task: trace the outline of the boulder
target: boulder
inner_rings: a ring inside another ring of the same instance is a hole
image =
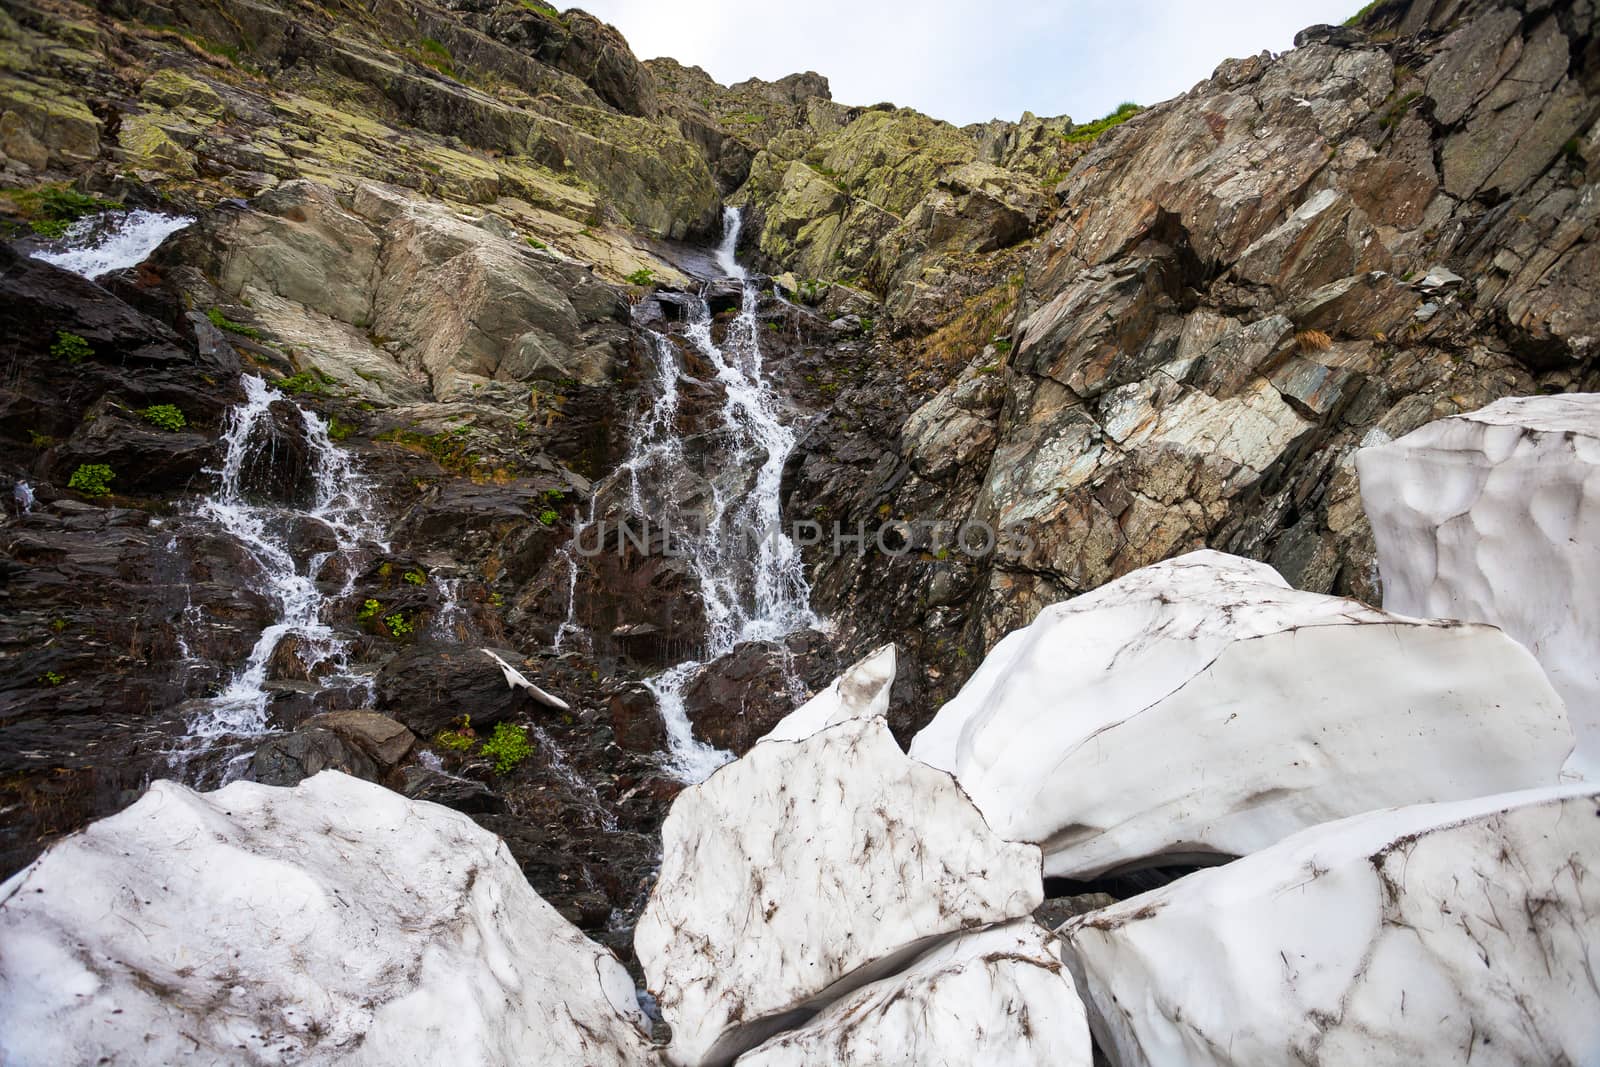
[[[412,800],[425,801],[468,813],[497,813],[505,810],[505,801],[483,783],[454,775],[422,764],[414,764],[401,769],[395,783],[399,792]]]
[[[394,719],[376,712],[361,710],[341,710],[315,715],[305,725],[329,730],[373,760],[385,771],[401,763],[411,751],[416,739],[410,730]]]
[[[741,755],[762,738],[797,706],[804,694],[833,676],[838,666],[826,639],[815,630],[800,630],[778,641],[754,641],[737,643],[729,652],[697,669],[683,690],[685,710],[691,720],[695,736],[716,747]]]
[[[1561,702],[1528,652],[1493,627],[1405,618],[1346,600],[1292,589],[1267,565],[1204,550],[1137,571],[1090,594],[1045,609],[1031,625],[1003,639],[955,699],[913,740],[911,756],[952,772],[1002,837],[1041,843],[1047,874],[1085,879],[1132,865],[1186,862],[1251,853],[1305,827],[1381,806],[1457,799],[1556,783],[1574,741]]]
[[[1374,530],[1386,609],[1408,614],[1435,615],[1497,625],[1532,651],[1565,701],[1579,743],[1574,762],[1600,768],[1600,631],[1600,393],[1503,399],[1474,412],[1432,422],[1395,441],[1362,449],[1356,456],[1363,506]]]
[[[619,962],[568,924],[527,885],[503,843],[463,815],[333,773],[323,773],[289,790],[240,782],[206,795],[158,780],[137,804],[68,838],[0,888],[0,988],[0,1056],[17,1063],[158,1062],[172,1064],[239,1062],[647,1064],[653,1062],[629,977]]]
[[[892,643],[881,647],[853,665],[826,688],[779,721],[761,740],[766,741],[793,741],[802,740],[830,726],[846,721],[887,716],[896,667],[896,649]]]
[[[1069,922],[1062,931],[1099,1046],[1122,1067],[1207,1067],[1289,1063],[1407,1067],[1420,1063],[1573,1064],[1594,1062],[1600,1043],[1600,990],[1594,981],[1595,915],[1600,913],[1600,795],[1593,785],[1521,792],[1458,802],[1378,811],[1310,829],[1226,867],[1204,871]]]
[[[1084,1008],[1051,934],[1028,918],[958,936],[925,954],[897,975],[875,982],[828,1006],[805,1026],[774,1038],[738,1059],[739,1067],[807,1067],[818,1064],[852,1067],[904,1067],[940,1063],[1003,1064],[1049,1064],[1055,1067],[1090,1067],[1091,1049]]]
[[[458,724],[463,714],[470,714],[473,726],[482,729],[534,709],[535,697],[514,685],[509,685],[501,665],[483,654],[483,650],[459,646],[420,645],[399,654],[385,663],[377,675],[377,710],[392,716],[420,737],[431,738],[440,731]],[[505,651],[504,658],[513,663],[521,661],[521,655]]]
[[[315,727],[303,727],[292,732],[268,739],[257,748],[251,763],[251,776],[256,783],[272,786],[293,786],[325,770],[341,771],[359,778],[373,780],[378,776],[378,768],[368,756],[332,730]]]
[[[950,934],[1027,914],[1043,900],[1037,848],[1000,840],[949,776],[905,757],[882,719],[843,722],[799,742],[766,743],[679,795],[664,824],[661,873],[635,932],[635,952],[674,1036],[667,1057],[679,1065],[722,1064],[832,1001],[899,968]]]

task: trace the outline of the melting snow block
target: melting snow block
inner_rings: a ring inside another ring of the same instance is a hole
[[[1002,639],[957,697],[913,740],[911,756],[952,771],[1000,835],[1043,845],[1046,874],[1085,878],[1135,864],[1250,853],[1310,825],[1385,806],[1458,799],[1556,783],[1574,741],[1560,701],[1529,652],[1493,627],[1417,620],[1378,611],[1355,602],[1291,589],[1266,565],[1214,552],[1198,552],[1137,571],[1082,597],[1046,608],[1032,624]]]
[[[1002,841],[948,775],[909,759],[896,745],[884,719],[841,722],[799,742],[764,742],[677,798],[664,824],[661,874],[635,932],[635,951],[674,1035],[668,1058],[680,1065],[721,1064],[865,983],[893,972],[949,934],[1029,914],[1043,899],[1039,852],[1035,846]]]
[[[1600,993],[1595,966],[1600,947],[1600,794],[1590,784],[1380,811],[1313,828],[1233,864],[1193,874],[1162,888],[1070,921],[1062,929],[1096,1037],[1118,1067],[1198,1067],[1285,1064],[1415,1067],[1420,1064],[1600,1064]]]
[[[880,647],[853,665],[827,687],[779,721],[761,740],[801,740],[828,726],[852,719],[867,719],[886,715],[896,671],[896,649],[892,643]]]
[[[738,1059],[738,1067],[922,1067],[933,1064],[991,1064],[1090,1067],[1092,1055],[1084,1008],[1070,974],[1059,958],[1059,941],[1031,918],[958,936],[927,953],[898,975],[868,985],[831,1004],[805,1026],[774,1038]]]
[[[1578,740],[1577,765],[1600,771],[1600,580],[1600,393],[1502,399],[1476,412],[1435,421],[1392,443],[1361,449],[1356,456],[1363,505],[1374,530],[1386,609],[1497,624],[1532,651],[1565,701]]]
[[[58,843],[0,888],[0,1061],[19,1064],[289,1062],[394,1065],[515,1063],[625,1065],[655,1064],[627,972],[614,957],[584,937],[531,889],[502,842],[463,815],[333,772],[323,772],[290,790],[239,782],[205,795],[162,780],[130,808]]]

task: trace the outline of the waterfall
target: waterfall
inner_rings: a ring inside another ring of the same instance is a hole
[[[129,268],[141,263],[170,235],[192,224],[194,219],[187,216],[170,216],[144,210],[110,212],[82,219],[72,224],[58,241],[52,242],[52,248],[33,252],[32,257],[92,279],[113,271]]]
[[[215,491],[200,500],[194,514],[220,527],[241,545],[257,568],[254,587],[275,605],[277,620],[260,633],[245,664],[191,722],[179,756],[190,759],[224,737],[254,737],[266,731],[269,694],[265,688],[270,662],[286,638],[296,641],[294,652],[309,678],[321,672],[332,680],[372,690],[371,680],[349,674],[346,644],[321,617],[327,600],[316,577],[333,556],[345,563],[339,596],[348,595],[354,583],[359,555],[371,548],[388,550],[370,517],[374,512],[365,481],[350,455],[330,440],[327,423],[314,413],[290,404],[303,426],[312,483],[309,507],[259,502],[247,483],[250,466],[265,454],[270,462],[275,436],[271,407],[288,399],[256,375],[242,377],[245,401],[231,409],[221,440],[223,455]],[[311,553],[302,567],[289,544],[296,523],[319,523],[331,536],[334,549]]]
[[[721,656],[743,641],[775,640],[818,621],[809,606],[809,591],[797,548],[782,528],[781,482],[784,465],[795,444],[795,435],[779,416],[778,399],[764,376],[755,285],[734,258],[741,222],[737,209],[725,211],[723,239],[715,254],[720,269],[742,284],[741,306],[719,346],[713,338],[713,316],[705,300],[697,297],[690,306],[685,337],[714,370],[725,396],[712,432],[717,440],[713,470],[705,472],[705,501],[689,516],[678,505],[690,465],[677,424],[681,365],[674,342],[664,334],[650,333],[654,364],[649,405],[634,424],[629,456],[594,492],[624,494],[627,514],[671,531],[674,553],[686,559],[702,603],[706,621],[699,658],[683,661],[644,682],[655,696],[668,734],[667,770],[685,781],[699,782],[733,756],[695,739],[682,692],[703,662]],[[597,518],[593,500],[586,521],[579,523],[564,553],[568,584],[567,614],[556,635],[556,648],[581,631],[575,616],[579,546]],[[754,472],[747,484],[728,489],[716,474]]]

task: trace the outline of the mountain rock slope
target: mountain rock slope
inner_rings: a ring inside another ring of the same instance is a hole
[[[1553,616],[1544,559],[1564,534],[1582,539],[1582,488],[1529,495],[1478,460],[1488,503],[1430,497],[1456,483],[1416,486],[1413,449],[1460,434],[1471,453],[1506,399],[1600,388],[1600,50],[1589,0],[1380,0],[1345,27],[1312,26],[1283,54],[1230,59],[1175,99],[1096,120],[1026,115],[961,128],[892,104],[835,102],[814,71],[728,86],[671,59],[638,60],[615,29],[537,0],[15,0],[0,10],[0,877],[145,797],[215,799],[327,780],[328,768],[445,806],[502,839],[535,892],[640,978],[642,959],[692,954],[667,922],[633,936],[663,866],[662,824],[678,796],[759,820],[727,827],[719,849],[784,824],[771,793],[798,753],[868,733],[914,797],[968,804],[945,775],[897,753],[1050,606],[1190,551],[1210,549],[1275,569],[1275,597],[1330,595],[1365,630],[1388,609],[1507,627],[1395,625],[1461,667],[1403,678],[1441,725],[1453,707],[1522,755],[1487,767],[1480,751],[1449,764],[1497,791],[1558,755],[1560,702],[1581,735],[1593,725],[1568,643],[1587,621],[1576,578]],[[829,946],[829,982],[727,963],[755,941],[746,926],[714,931],[718,1013],[669,1018],[687,1060],[714,1049],[782,1062],[848,1045],[886,1055],[919,1047],[907,1036],[903,1004],[948,1004],[937,985],[1014,995],[1063,1021],[1076,1017],[1045,957],[1055,942],[1027,944],[1006,967],[971,963],[955,921],[916,923],[874,947]],[[1442,528],[1439,507],[1508,519],[1451,577],[1423,566],[1429,546],[1472,542]],[[1581,481],[1586,429],[1519,434],[1500,475],[1551,456]],[[829,867],[802,871],[777,916],[817,914],[808,879],[861,867],[841,841]],[[722,533],[777,515],[789,542],[696,537],[694,519],[724,519]],[[1458,590],[1510,571],[1497,552],[1538,571],[1467,611]],[[995,813],[981,838],[1035,840],[1092,820],[1063,810],[1045,834]],[[1197,841],[1151,818],[1134,852],[1166,861]],[[1117,753],[1135,810],[1157,811],[1139,753]],[[715,827],[674,828],[667,861],[712,846]],[[1051,884],[1069,910],[1133,883]],[[978,909],[974,924],[1018,920],[1036,901]],[[685,750],[701,771],[743,757],[685,794]],[[861,789],[872,775],[820,772],[816,781]],[[1447,688],[1507,672],[1453,705]],[[706,991],[655,990],[674,1012]],[[1486,697],[1526,680],[1503,717]]]

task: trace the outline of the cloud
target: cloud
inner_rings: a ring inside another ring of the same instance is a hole
[[[1295,31],[1313,23],[1343,21],[1361,5],[1361,0],[1140,0],[989,0],[985,3],[927,0],[921,3],[874,3],[869,0],[809,0],[805,3],[734,3],[729,0],[584,0],[582,7],[619,28],[640,57],[668,56],[703,68],[724,85],[753,76],[771,79],[808,68],[829,77],[835,99],[854,105],[891,101],[958,124],[1019,116],[1025,109],[1041,115],[1068,114],[1082,122],[1099,116],[1126,99],[1148,104],[1179,94],[1209,75],[1221,59],[1290,48]]]

